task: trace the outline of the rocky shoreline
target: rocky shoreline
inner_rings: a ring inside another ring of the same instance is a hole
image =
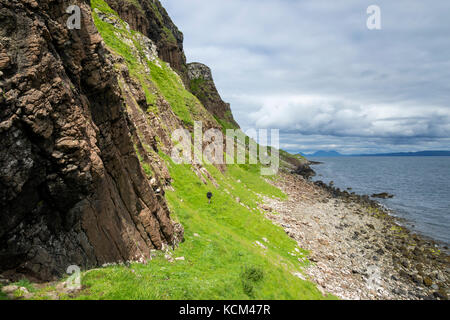
[[[273,199],[265,199],[266,204],[270,209],[266,216],[285,229],[286,233],[298,242],[299,246],[310,251],[310,260],[314,263],[305,270],[310,279],[318,284],[319,289],[345,299],[390,299],[401,300],[410,299],[419,300],[430,299],[447,300],[450,294],[450,256],[434,241],[412,232],[399,224],[399,219],[393,217],[385,207],[368,196],[361,196],[335,188],[320,181],[312,182],[298,175],[282,173],[274,184],[285,192],[290,197],[286,202]]]

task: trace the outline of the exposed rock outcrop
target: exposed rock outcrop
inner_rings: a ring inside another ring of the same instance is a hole
[[[295,170],[292,171],[293,174],[297,174],[305,178],[306,179],[310,179],[310,178],[315,176],[316,174],[314,170],[306,163],[302,163],[298,165]]]
[[[129,24],[132,29],[140,32],[149,38],[156,44],[159,57],[170,65],[180,76],[187,89],[197,96],[208,111],[218,119],[227,123],[234,127],[239,127],[232,115],[230,105],[222,100],[215,86],[209,67],[200,63],[194,63],[186,64],[186,58],[183,49],[183,35],[174,24],[164,8],[158,0],[138,0],[134,1],[124,0],[105,0],[111,8],[117,12],[121,18]]]
[[[199,99],[208,111],[220,121],[224,121],[232,127],[239,128],[239,126],[234,119],[230,108],[230,104],[223,101],[215,86],[210,68],[203,64],[194,62],[187,65],[189,82],[191,92]]]
[[[394,195],[384,192],[382,193],[372,194],[371,196],[372,198],[389,199],[394,198]]]
[[[128,23],[132,29],[140,32],[156,43],[158,49],[159,57],[170,64],[179,74],[184,82],[187,83],[186,58],[183,49],[183,35],[172,21],[166,11],[158,0],[137,0],[133,1],[125,0],[105,0],[111,8],[117,12],[122,19]]]
[[[92,20],[89,2],[80,0],[68,1],[40,0],[39,4],[33,0],[0,0],[0,160],[0,271],[8,275],[22,273],[44,281],[62,275],[70,264],[85,268],[115,261],[150,259],[150,250],[176,244],[180,240],[182,229],[171,221],[164,197],[156,194],[141,167],[133,146],[134,123],[129,119],[112,64]],[[68,30],[65,24],[68,17],[64,10],[71,4],[79,5],[82,11],[82,29]],[[180,56],[172,61],[184,59]]]
[[[116,43],[107,42],[111,47],[111,52],[115,68],[118,72],[119,83],[127,108],[127,112],[136,129],[132,134],[133,141],[141,160],[148,169],[149,180],[159,182],[151,184],[155,190],[163,190],[163,186],[169,186],[172,181],[165,163],[159,156],[160,151],[167,155],[171,155],[173,144],[171,135],[176,129],[185,128],[193,130],[194,121],[200,121],[204,132],[212,128],[220,130],[221,126],[214,118],[194,96],[190,94],[182,83],[181,77],[177,76],[170,66],[165,66],[158,58],[158,52],[153,40],[137,32],[132,32],[129,24],[114,13],[108,12],[103,8],[104,12],[94,6],[93,12],[100,20],[114,27],[114,35],[132,54],[136,61],[132,64],[114,50]],[[197,175],[202,177],[202,170],[207,170],[200,165],[192,165],[192,169]],[[180,108],[180,101],[184,102],[185,111],[189,112],[188,116],[178,110],[178,115],[174,112],[176,108]],[[172,81],[169,94],[167,84],[163,83],[161,88],[161,82]],[[212,142],[204,141],[203,149]],[[209,173],[203,173],[214,183]],[[218,165],[219,169],[224,170],[224,166]],[[156,80],[152,75],[157,75]]]

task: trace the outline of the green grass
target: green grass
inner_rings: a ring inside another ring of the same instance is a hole
[[[1,290],[3,287],[4,286],[0,284],[0,297],[0,301],[3,300],[9,300],[7,297],[7,295],[1,291]]]
[[[114,52],[124,58],[131,76],[140,83],[145,93],[149,112],[157,113],[156,102],[156,94],[162,95],[169,103],[174,113],[188,126],[193,126],[194,122],[193,118],[200,119],[207,113],[204,108],[195,96],[185,89],[179,76],[164,62],[159,59],[156,62],[147,60],[143,52],[140,44],[133,35],[137,33],[136,31],[128,31],[123,22],[113,10],[102,0],[91,0],[92,9],[96,8],[105,13],[111,14],[124,26],[120,28],[115,28],[114,26],[99,19],[97,14],[93,12],[94,23],[108,47]],[[145,72],[145,66],[137,59],[136,55],[141,56],[141,61],[145,61],[150,70],[150,74]],[[168,41],[176,41],[171,32],[167,28],[166,35]],[[122,39],[117,36],[120,35]]]
[[[205,81],[203,78],[199,78],[195,79],[192,79],[190,82],[190,89],[193,94],[200,98],[204,97],[203,92],[202,94],[201,89]]]
[[[117,33],[123,36],[127,36],[125,26],[121,29],[116,28],[111,24],[105,22],[100,19],[97,14],[93,11],[92,13],[94,22],[98,30],[108,47],[118,54],[122,56],[126,60],[127,64],[131,66],[135,66],[139,63],[134,53],[133,52],[131,47],[119,38],[116,33]],[[91,3],[92,8],[96,8],[105,13],[111,14],[115,16],[117,20],[121,21],[116,13],[102,0],[92,0]]]
[[[19,287],[23,287],[27,289],[30,292],[34,292],[36,291],[32,284],[29,280],[25,279],[22,279],[12,284],[13,285],[15,285]]]
[[[286,197],[283,193],[261,179],[257,169],[249,170],[240,166],[229,166],[227,173],[223,174],[213,166],[207,168],[221,186],[217,189],[211,184],[206,185],[202,183],[188,165],[175,165],[166,155],[160,154],[168,163],[175,191],[168,191],[166,195],[175,220],[181,222],[185,229],[185,241],[173,253],[175,257],[185,257],[184,261],[168,262],[160,252],[148,265],[134,264],[128,266],[113,266],[91,271],[84,276],[82,282],[85,288],[77,298],[82,299],[322,299],[323,297],[313,284],[293,276],[292,272],[298,272],[307,264],[298,262],[298,257],[304,257],[307,253],[302,250],[296,254],[296,243],[286,235],[280,227],[274,225],[257,210],[253,210],[258,202],[257,193],[272,197]],[[209,190],[213,192],[212,204],[208,204],[206,194]],[[235,201],[236,196],[251,209],[250,210]],[[257,246],[254,241],[262,242],[268,249]],[[268,239],[268,243],[262,241],[263,236]],[[242,182],[237,182],[239,176]]]
[[[142,8],[142,7],[139,2],[138,0],[125,0],[128,2],[134,5],[137,9],[143,13],[145,13]]]
[[[224,133],[225,133],[227,129],[237,129],[236,125],[232,124],[232,123],[225,120],[221,119],[216,116],[214,116],[215,120],[220,124]]]
[[[100,11],[104,13],[108,13],[112,14],[117,15],[115,11],[111,9],[107,3],[105,1],[101,0],[91,0],[91,5],[92,9],[96,8],[100,10]]]
[[[185,90],[178,75],[163,62],[161,62],[161,68],[152,62],[149,62],[150,72],[152,80],[157,86],[161,93],[171,106],[173,111],[185,124],[193,126],[194,123],[191,114],[198,112],[196,109],[200,109],[200,104],[196,98],[189,92]]]
[[[31,293],[36,293],[37,291],[36,289],[30,281],[26,279],[22,279],[20,280],[10,284],[8,285],[13,285],[18,287],[19,288],[25,288]],[[0,300],[9,300],[8,296],[4,293],[1,290],[4,286],[5,285],[0,285],[0,296]],[[16,290],[14,293],[15,298],[20,298],[23,294],[20,290]]]
[[[177,41],[175,37],[171,31],[166,27],[164,25],[163,30],[163,36],[164,40],[168,43],[177,44]]]
[[[149,2],[149,3],[152,9],[154,14],[155,14],[155,16],[163,26],[164,23],[163,18],[159,10],[158,9],[157,5],[152,1]]]
[[[259,165],[228,165],[225,174],[212,165],[205,166],[220,186],[216,189],[211,182],[204,184],[191,169],[191,165],[175,165],[168,156],[159,153],[167,164],[173,181],[173,191],[166,191],[166,198],[172,213],[172,219],[181,223],[185,229],[185,241],[172,253],[174,257],[185,257],[182,261],[169,262],[164,257],[164,253],[158,252],[154,258],[146,264],[115,265],[84,272],[82,279],[83,290],[77,295],[78,299],[324,299],[313,283],[304,281],[292,275],[308,265],[307,252],[297,247],[296,242],[287,236],[282,228],[273,224],[258,208],[261,195],[283,199],[287,196],[261,178]],[[160,61],[161,67],[147,60],[151,76],[145,74],[129,46],[115,37],[114,30],[97,19],[94,13],[95,22],[107,45],[125,58],[131,74],[145,86],[151,81],[155,88],[170,104],[175,114],[187,125],[193,125],[193,119],[207,113],[199,101],[183,87],[179,77],[164,63]],[[92,0],[92,7],[107,9],[103,0]],[[207,191],[213,192],[212,203],[208,203],[206,196]],[[154,97],[148,96],[146,101],[150,103]],[[266,247],[257,246],[256,240]],[[147,93],[153,94],[150,85]]]
[[[137,146],[135,145],[134,147],[136,154],[143,169],[147,177],[150,178],[154,176],[154,174],[150,165],[144,161],[143,157],[141,155],[138,150]]]
[[[208,87],[205,87],[205,84],[206,80],[202,78],[198,78],[196,79],[192,79],[189,84],[190,88],[190,92],[194,95],[201,101],[202,101],[207,98],[208,94]],[[219,123],[225,133],[226,128],[227,129],[237,129],[236,125],[232,123],[231,119],[233,119],[233,117],[231,111],[226,111],[224,119],[218,118],[217,116],[213,115],[214,119]]]
[[[157,99],[155,92],[154,85],[152,84],[150,75],[144,73],[138,68],[133,67],[129,68],[131,77],[138,80],[144,92],[146,97],[147,107],[147,112],[157,114],[159,114],[159,110],[156,105]]]

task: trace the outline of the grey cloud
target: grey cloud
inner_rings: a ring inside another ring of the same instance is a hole
[[[391,148],[418,150],[437,147],[448,149],[450,114],[450,23],[447,16],[450,11],[450,2],[446,0],[433,0],[432,3],[418,0],[378,1],[348,0],[344,1],[320,0],[293,1],[257,0],[208,0],[162,0],[175,22],[185,34],[185,50],[189,61],[202,61],[212,68],[216,84],[224,99],[230,102],[236,118],[243,128],[256,127],[279,127],[282,131],[282,143],[301,150],[307,145],[314,150],[326,145],[340,150],[385,150]],[[366,8],[376,2],[382,9],[382,31],[369,31],[366,27]],[[359,137],[360,143],[353,143],[355,137]]]

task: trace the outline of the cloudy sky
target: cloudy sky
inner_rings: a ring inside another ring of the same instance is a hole
[[[185,51],[189,62],[197,61],[210,65],[217,86],[224,100],[231,103],[233,114],[242,128],[280,128],[281,147],[290,151],[312,152],[318,150],[335,150],[345,153],[361,153],[450,149],[450,18],[450,1],[446,0],[344,0],[161,0],[164,6],[185,37]],[[381,8],[381,30],[368,30],[366,23],[368,16],[366,9],[374,3]]]

